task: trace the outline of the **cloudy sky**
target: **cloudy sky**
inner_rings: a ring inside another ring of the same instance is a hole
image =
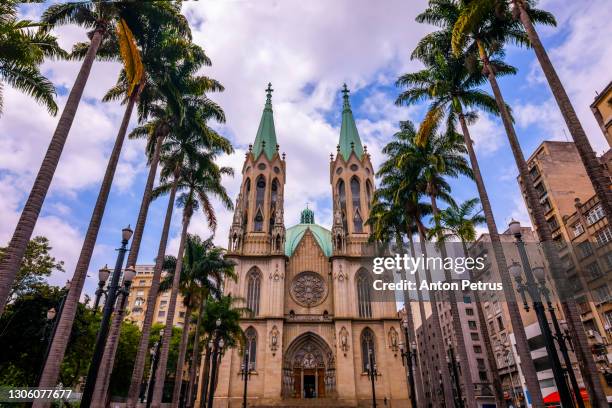
[[[214,64],[203,72],[223,82],[226,91],[213,97],[224,107],[228,122],[218,129],[235,143],[236,153],[222,162],[235,168],[238,176],[225,182],[230,195],[235,198],[245,151],[254,138],[265,99],[266,84],[272,81],[276,131],[281,150],[287,153],[286,226],[296,223],[306,202],[315,210],[317,222],[329,226],[331,202],[328,169],[329,156],[338,141],[341,109],[340,88],[345,81],[349,86],[358,129],[376,164],[381,162],[380,149],[396,131],[399,120],[421,120],[425,107],[397,108],[393,102],[399,90],[393,84],[398,75],[421,66],[408,58],[418,39],[433,27],[417,24],[413,18],[425,8],[426,0],[346,0],[298,2],[294,0],[210,0],[184,3],[184,11],[192,26],[195,42],[203,47]],[[54,256],[66,262],[66,273],[52,276],[52,283],[62,283],[72,275],[122,113],[121,105],[100,103],[101,96],[114,84],[120,67],[115,63],[96,62],[35,232],[50,238]],[[602,153],[607,146],[589,108],[594,97],[612,78],[612,48],[608,42],[612,35],[612,11],[607,0],[541,0],[539,6],[555,13],[560,26],[539,30],[596,151]],[[6,87],[4,112],[0,120],[0,246],[8,243],[57,121],[22,93]],[[499,80],[506,97],[515,112],[519,137],[527,156],[542,140],[566,140],[566,129],[531,50],[509,48],[506,59],[520,69],[517,76]],[[122,226],[135,223],[147,171],[141,142],[128,141],[125,145],[90,268],[85,290],[93,293],[98,269],[106,263],[113,264]],[[528,224],[528,217],[515,180],[517,171],[498,119],[485,115],[471,128],[498,224],[503,227],[512,216]],[[163,198],[152,205],[138,263],[153,263],[166,204]],[[43,71],[56,85],[62,107],[78,70],[79,62],[45,62]],[[83,29],[68,26],[56,30],[64,49],[86,39]],[[463,179],[452,182],[456,198],[461,201],[478,195],[472,183]],[[216,242],[225,246],[231,214],[218,207],[219,225]],[[189,231],[207,237],[210,233],[202,216],[196,215]],[[177,211],[174,218],[169,253],[177,252],[180,219]],[[21,9],[22,16],[35,19],[41,12],[40,6],[28,5]]]

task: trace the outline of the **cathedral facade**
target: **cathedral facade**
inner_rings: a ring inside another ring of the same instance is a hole
[[[394,298],[382,298],[372,287],[372,254],[368,246],[369,227],[366,223],[374,190],[374,171],[367,150],[362,145],[350,106],[349,93],[345,86],[343,92],[342,124],[337,151],[329,163],[330,185],[330,200],[333,205],[333,224],[330,230],[315,223],[315,213],[307,207],[302,213],[298,224],[286,228],[283,210],[287,163],[279,148],[274,125],[270,86],[254,144],[249,147],[242,171],[242,182],[229,235],[228,256],[236,262],[237,282],[228,281],[224,293],[243,298],[251,313],[240,323],[246,335],[246,350],[251,373],[248,384],[248,406],[292,406],[309,405],[343,407],[371,406],[373,390],[380,406],[409,407],[407,383],[400,350],[402,332]],[[244,361],[243,349],[228,349],[221,359],[214,407],[242,407],[244,384],[241,372]],[[374,391],[367,373],[369,361],[374,361],[377,372]]]

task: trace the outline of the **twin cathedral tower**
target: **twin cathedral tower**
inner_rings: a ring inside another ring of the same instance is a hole
[[[378,376],[375,384],[377,399],[386,399],[391,406],[408,406],[408,392],[399,346],[403,336],[393,294],[389,299],[372,290],[371,255],[368,244],[369,228],[367,224],[374,189],[374,171],[367,149],[362,145],[350,105],[348,89],[344,85],[341,130],[336,156],[331,155],[330,180],[332,190],[333,220],[331,231],[315,223],[315,213],[310,209],[303,210],[298,224],[286,228],[284,214],[286,167],[285,155],[280,153],[275,130],[272,105],[272,90],[269,84],[265,105],[254,143],[249,148],[242,170],[242,181],[229,234],[227,258],[234,260],[238,280],[226,282],[225,293],[243,299],[251,313],[240,321],[245,333],[250,372],[248,406],[294,406],[313,398],[329,400],[329,406],[357,406],[371,401],[372,389],[366,371],[370,354],[377,365]],[[227,350],[221,361],[214,407],[238,407],[242,405],[243,385],[241,374],[243,356],[238,348]]]

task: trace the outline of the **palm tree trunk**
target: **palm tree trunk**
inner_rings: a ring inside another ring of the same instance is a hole
[[[106,170],[96,202],[72,280],[70,288],[47,359],[39,384],[40,388],[54,387],[57,380],[61,363],[63,359],[76,313],[78,303],[86,277],[94,247],[105,210],[106,205],[119,159],[132,111],[128,106],[125,112]],[[34,407],[48,406],[48,402],[35,402]]]
[[[437,350],[439,372],[440,376],[439,380],[442,388],[443,397],[445,405],[448,408],[455,406],[452,390],[452,384],[449,371],[447,367],[445,358],[446,354],[440,322],[438,307],[438,303],[435,294],[430,291],[430,297],[432,325],[433,329],[432,337],[435,337],[435,346]],[[421,225],[419,229],[421,252],[426,259],[427,255],[426,241],[424,227]],[[425,274],[428,283],[432,284],[432,277],[430,269],[425,267]],[[436,382],[435,373],[432,372],[432,388]],[[427,325],[426,320],[421,323]]]
[[[183,371],[184,363],[189,335],[189,323],[191,315],[191,308],[189,304],[186,309],[185,320],[183,327],[183,332],[181,337],[181,341],[179,347],[179,351],[176,368],[175,375],[175,379],[171,404],[172,408],[178,408],[180,400],[180,397],[183,379]]]
[[[412,336],[412,339],[406,339],[406,350],[411,350],[411,342],[413,341],[418,344],[414,322],[411,302],[408,290],[403,290],[403,298],[406,314],[407,327],[409,335]],[[416,399],[419,404],[425,404],[425,396],[423,386],[422,374],[420,368],[415,364],[413,372],[414,378],[415,389],[409,392],[416,392]],[[401,235],[397,240],[398,247],[400,252],[403,256],[404,250]],[[410,248],[411,249],[413,258],[414,258],[414,249],[411,235],[409,238]],[[401,269],[401,279],[406,281],[406,274],[404,269]],[[423,302],[419,291],[418,290],[419,302]]]
[[[194,391],[197,389],[197,380],[196,382],[197,371],[199,367],[200,356],[199,345],[200,344],[199,339],[200,328],[202,316],[204,311],[205,298],[203,295],[200,300],[200,304],[199,308],[194,337],[194,342],[192,356],[192,362],[190,368],[189,379],[189,383],[186,400],[186,404],[187,408],[190,408],[194,405],[195,393]]]
[[[113,319],[100,368],[98,375],[98,379],[93,399],[94,403],[104,403],[108,389],[110,377],[113,369],[116,352],[120,335],[121,325],[124,315],[123,308],[116,307]],[[127,262],[127,266],[135,266],[137,262],[139,250],[149,207],[151,201],[152,191],[159,161],[161,146],[164,137],[158,136],[155,146],[154,153],[150,165],[149,171],[133,236]],[[134,104],[137,98],[130,98],[130,103]]]
[[[479,51],[487,73],[502,119],[515,160],[525,193],[527,204],[531,211],[537,233],[559,294],[565,299],[561,303],[575,346],[575,351],[592,406],[605,408],[608,404],[600,382],[594,378],[598,372],[592,356],[584,328],[582,324],[576,303],[565,288],[566,279],[562,270],[561,263],[553,243],[551,230],[545,218],[543,209],[536,192],[509,113],[502,95],[493,70],[490,64],[483,45],[479,43]],[[544,403],[538,404],[539,401],[533,393],[534,406],[543,407]],[[537,387],[539,397],[541,397],[541,390]],[[536,376],[533,383],[538,384]]]
[[[126,406],[129,408],[135,407],[138,399],[141,384],[144,371],[145,361],[148,350],[150,333],[153,322],[156,301],[159,288],[162,269],[165,256],[174,205],[178,183],[178,176],[175,175],[174,183],[170,192],[168,204],[155,263],[154,271],[147,298],[147,303],[142,328],[142,332],[134,365]]]
[[[209,381],[210,369],[211,351],[209,347],[206,348],[203,373],[201,379],[200,397],[200,401],[199,408],[206,408],[207,398],[207,394]]]
[[[101,43],[105,34],[105,30],[95,29],[89,47],[56,128],[28,198],[25,204],[11,240],[6,250],[5,255],[0,263],[0,317],[8,300],[10,289],[20,268],[25,251],[32,234],[61,155],[77,110],[94,61]],[[73,299],[77,288],[74,281]],[[81,288],[78,288],[77,300],[80,295]],[[72,313],[70,306],[65,312]],[[57,374],[51,379],[55,381]]]
[[[465,406],[469,408],[476,408],[476,399],[470,365],[463,335],[464,330],[459,313],[455,291],[451,290],[448,293],[453,330],[454,334],[455,345],[461,369],[461,378],[463,385],[463,396],[465,399]],[[438,231],[440,231],[439,215],[440,215],[435,194],[431,193],[430,197],[434,219]],[[440,232],[438,237],[438,242],[442,259],[446,259],[448,256],[445,244]],[[452,282],[452,275],[450,269],[444,268],[444,272],[445,280],[450,283]],[[446,349],[442,349],[442,353],[446,356]]]
[[[187,231],[190,220],[189,217],[184,216],[180,241],[176,264],[173,278],[173,282],[166,319],[166,325],[164,330],[163,341],[161,348],[156,376],[156,381],[152,399],[151,407],[155,408],[159,408],[161,404],[164,385],[165,381],[167,364],[169,349],[169,342],[171,337],[180,280],[180,271],[182,270],[183,256],[187,235]],[[186,206],[183,213],[191,213]]]
[[[527,345],[527,341],[523,324],[508,270],[506,261],[488,195],[473,146],[473,142],[463,112],[459,117],[465,144],[469,155],[472,170],[480,199],[493,248],[494,256],[504,289],[505,297],[516,341],[521,341],[523,353],[521,360],[523,370],[531,370],[533,375],[537,375]],[[481,303],[477,298],[479,298],[478,292],[474,291],[475,299],[478,306],[478,315],[480,322],[483,340],[489,359],[489,365],[492,372],[495,395],[497,405],[501,407],[505,402],[500,378],[487,330]]]
[[[608,219],[612,221],[612,191],[610,187],[610,181],[602,165],[595,154],[564,87],[553,65],[525,8],[524,0],[513,0],[514,6],[518,7],[520,19],[524,27],[539,62],[570,133],[592,184]]]

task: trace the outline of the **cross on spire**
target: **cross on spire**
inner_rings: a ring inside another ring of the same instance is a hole
[[[272,93],[274,90],[273,91],[271,83],[269,83],[267,88],[266,90],[267,98],[270,99],[271,99]]]
[[[343,85],[343,88],[341,92],[343,93],[343,97],[347,98],[350,91],[349,90],[345,82]]]

